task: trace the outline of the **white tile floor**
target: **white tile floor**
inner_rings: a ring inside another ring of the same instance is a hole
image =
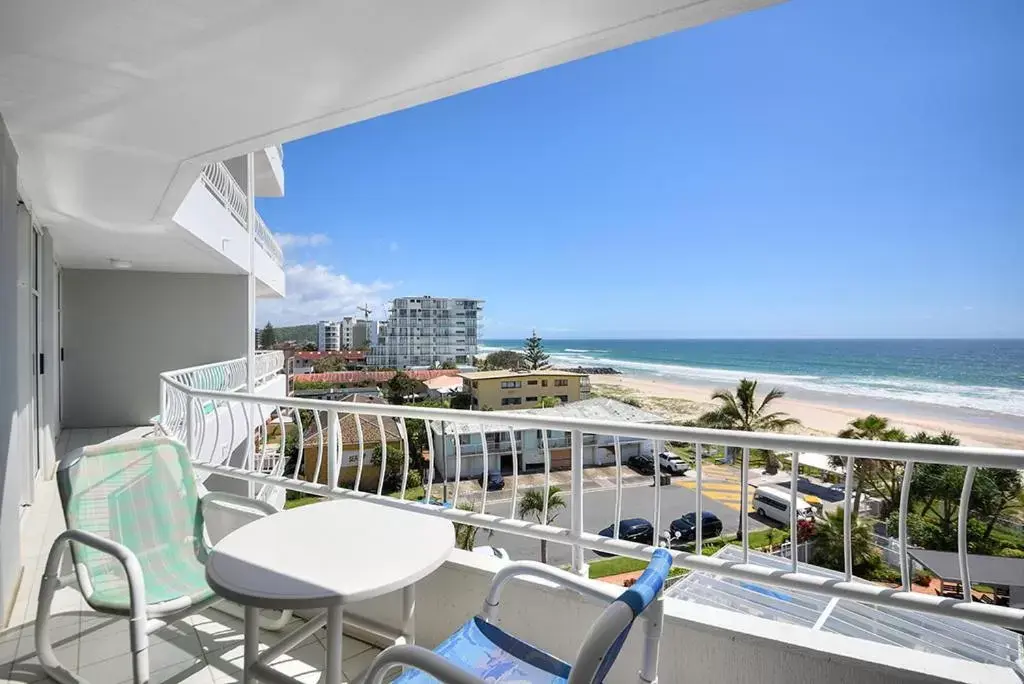
[[[243,642],[241,621],[212,608],[150,635],[151,678],[155,682],[208,684],[241,681]],[[34,504],[28,511],[22,525],[22,558],[26,568],[8,627],[0,631],[0,684],[49,681],[37,662],[33,631],[42,568],[53,540],[65,527],[54,479],[38,483]],[[101,615],[90,609],[73,586],[59,590],[54,598],[51,635],[57,657],[71,670],[93,684],[115,684],[132,680],[126,619]],[[282,672],[296,677],[303,682],[318,682],[324,661],[324,629],[273,663]],[[136,438],[145,435],[149,428],[113,428],[94,430],[64,430],[57,443],[58,457],[64,452],[110,439]],[[358,678],[380,649],[345,637],[343,670],[348,680]],[[279,634],[264,632],[261,637],[264,647],[275,642]]]

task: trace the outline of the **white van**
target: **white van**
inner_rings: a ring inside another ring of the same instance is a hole
[[[794,497],[790,490],[769,486],[757,487],[753,500],[753,509],[761,516],[788,525],[790,521],[790,507],[794,502]],[[798,520],[813,520],[813,508],[802,498],[796,495],[795,502]]]

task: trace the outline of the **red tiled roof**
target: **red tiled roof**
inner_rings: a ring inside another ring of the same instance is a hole
[[[343,371],[327,373],[309,373],[295,376],[296,382],[321,382],[350,383],[370,380],[376,382],[385,382],[389,380],[395,375],[395,371]],[[425,380],[445,376],[459,376],[459,370],[439,369],[437,370],[409,370],[404,373],[417,380]]]

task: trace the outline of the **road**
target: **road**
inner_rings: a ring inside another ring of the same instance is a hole
[[[706,492],[703,497],[703,509],[715,513],[723,522],[723,534],[735,534],[739,520],[739,486],[726,483],[705,483]],[[670,521],[696,509],[695,482],[677,478],[672,485],[662,487],[661,506],[661,530],[667,530]],[[612,524],[614,519],[615,489],[585,490],[583,506],[584,530],[595,533]],[[490,533],[486,530],[480,530],[476,538],[476,545],[490,545],[506,549],[513,560],[540,560],[540,541],[502,532]],[[622,518],[641,517],[654,522],[654,486],[642,485],[622,489]],[[556,565],[568,564],[571,560],[571,547],[567,545],[548,543],[548,563]],[[499,501],[488,500],[487,512],[505,516],[509,515],[510,500],[507,494]],[[566,508],[561,511],[553,524],[568,527],[570,523],[569,492],[563,492]],[[764,529],[765,525],[753,514],[748,521],[748,530]],[[595,553],[586,550],[584,559],[588,562],[601,559]]]

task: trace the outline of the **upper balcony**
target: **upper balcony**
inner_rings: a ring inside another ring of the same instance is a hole
[[[284,149],[279,145],[274,145],[254,154],[254,167],[255,173],[254,182],[256,195],[264,197],[283,197],[285,190],[285,182],[283,164]]]
[[[200,176],[175,214],[174,221],[204,243],[229,259],[242,272],[248,271],[249,265],[247,197],[244,191],[223,161],[204,166]],[[254,274],[257,279],[257,297],[279,297],[285,294],[284,260],[282,249],[258,212],[254,216],[256,249],[254,257]]]

